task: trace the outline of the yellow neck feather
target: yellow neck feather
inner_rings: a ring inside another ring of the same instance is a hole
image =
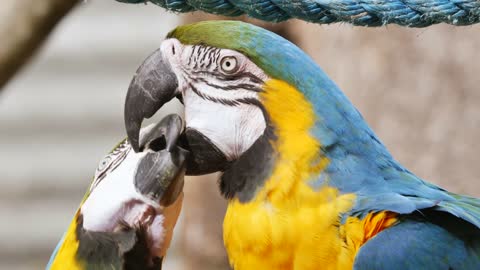
[[[262,191],[258,194],[257,199],[262,200],[267,196],[269,201],[273,203],[282,202],[285,197],[299,184],[304,185],[304,181],[308,180],[313,175],[318,175],[321,171],[325,169],[329,162],[327,158],[320,155],[320,142],[311,135],[310,131],[314,124],[316,119],[314,111],[311,105],[300,92],[285,82],[278,80],[270,80],[265,84],[264,91],[261,95],[262,102],[270,118],[271,124],[273,125],[277,139],[273,144],[274,149],[278,155],[277,165],[274,169],[271,176],[267,181]]]

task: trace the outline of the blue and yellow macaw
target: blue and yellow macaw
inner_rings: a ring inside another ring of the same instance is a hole
[[[170,32],[157,51],[147,58],[137,72],[129,88],[125,105],[125,122],[128,135],[134,149],[140,149],[138,132],[144,118],[150,117],[167,102],[176,97],[184,104],[186,128],[181,139],[191,154],[186,162],[186,173],[193,176],[221,170],[220,191],[229,203],[224,222],[224,241],[231,265],[236,270],[266,269],[301,270],[326,269],[402,269],[480,269],[480,200],[452,193],[419,178],[396,161],[348,99],[311,58],[290,42],[266,30],[246,23],[230,21],[209,21],[179,27]]]
[[[141,151],[134,152],[127,140],[123,140],[100,162],[93,181],[63,238],[53,253],[46,269],[57,270],[93,270],[97,269],[140,270],[161,270],[162,262],[171,241],[173,230],[181,209],[183,197],[183,180],[187,151],[177,145],[177,140],[183,127],[181,118],[176,115],[169,115],[161,121],[142,130]]]

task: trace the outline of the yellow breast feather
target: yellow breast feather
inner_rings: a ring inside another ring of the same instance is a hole
[[[281,80],[271,80],[266,83],[261,97],[275,130],[277,138],[272,144],[278,155],[271,175],[252,200],[244,203],[235,198],[230,200],[224,222],[224,241],[232,267],[236,270],[265,269],[292,270],[329,269],[351,269],[355,255],[361,245],[377,233],[395,222],[394,214],[387,213],[372,214],[361,220],[352,216],[342,225],[340,221],[341,215],[351,209],[355,198],[355,194],[340,194],[336,188],[326,185],[315,191],[308,183],[312,176],[317,176],[329,165],[329,159],[320,153],[320,142],[309,133],[317,118],[311,105],[299,91]]]

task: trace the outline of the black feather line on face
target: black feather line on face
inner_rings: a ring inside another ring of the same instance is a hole
[[[183,70],[186,77],[187,81],[190,81],[188,85],[194,93],[198,96],[203,99],[222,104],[228,106],[237,106],[240,104],[251,104],[251,99],[246,99],[232,100],[214,97],[200,91],[192,84],[200,82],[214,88],[226,91],[243,90],[255,92],[257,93],[262,91],[261,85],[255,85],[251,84],[243,83],[236,85],[231,85],[223,86],[215,84],[209,82],[204,78],[191,75],[185,70]],[[204,71],[206,72],[191,72],[197,75],[204,75],[220,77],[221,78],[225,76],[215,72]],[[229,75],[230,79],[234,77],[237,79],[250,78],[250,82],[251,80],[250,73],[241,73],[241,74],[230,76]],[[242,74],[247,74],[246,77],[241,77]],[[263,83],[264,82],[257,77],[259,81]],[[256,103],[256,104],[261,106],[260,102]]]
[[[199,59],[200,66],[198,67],[203,68],[204,68],[205,63],[204,59],[205,60],[206,53],[205,52],[205,47],[200,47],[197,54]]]
[[[228,106],[238,106],[240,103],[234,100],[222,99],[209,96],[202,93],[195,87],[191,84],[189,84],[189,86],[193,92],[199,96],[200,98],[211,101],[213,102],[222,104]]]
[[[206,76],[211,76],[215,77],[220,80],[225,81],[234,81],[240,79],[247,79],[251,82],[255,84],[261,85],[265,82],[263,80],[254,74],[250,72],[246,71],[243,72],[241,71],[237,73],[231,74],[225,74],[218,72],[218,71],[217,67],[214,71],[205,70],[197,71],[190,71],[191,75],[197,76],[198,75],[208,77]]]
[[[187,65],[190,66],[193,58],[197,63],[196,62],[193,68],[195,68],[198,66],[201,68],[208,68],[210,67],[212,63],[216,63],[218,59],[219,55],[219,49],[214,47],[207,46],[201,45],[193,45],[191,55],[190,53],[189,59]]]
[[[216,51],[219,49],[215,48],[211,47],[211,48],[208,55],[209,62],[207,66],[206,67],[207,69],[210,68],[211,64],[216,62],[217,56],[218,58]]]
[[[195,77],[190,77],[193,81],[197,82],[201,82],[209,86],[219,89],[227,91],[236,90],[244,90],[256,92],[261,92],[262,90],[261,86],[259,85],[250,84],[246,83],[241,83],[233,85],[225,85],[225,86],[214,84],[209,82],[205,79],[200,77],[194,78]]]
[[[104,158],[101,162],[102,162],[106,159],[110,159],[107,165],[101,170],[97,169],[96,176],[93,182],[90,187],[91,192],[105,177],[109,173],[113,171],[124,161],[128,154],[131,149],[130,145],[126,139],[119,144],[106,156]]]
[[[189,56],[189,59],[187,63],[187,66],[190,66],[192,61],[193,55],[193,54],[192,52]],[[194,44],[192,51],[193,49],[194,51],[195,46]]]

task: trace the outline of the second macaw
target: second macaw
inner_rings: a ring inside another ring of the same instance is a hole
[[[266,269],[289,270],[346,269],[378,270],[393,269],[480,269],[480,200],[452,193],[419,178],[395,160],[348,99],[311,58],[290,42],[266,30],[246,23],[229,21],[210,21],[178,27],[170,33],[157,50],[138,69],[128,91],[125,107],[125,122],[130,141],[134,149],[138,150],[138,133],[143,119],[150,117],[167,102],[176,97],[184,103],[186,127],[184,135],[190,155],[186,165],[186,173],[193,175],[221,171],[220,190],[229,203],[224,222],[224,241],[232,267],[236,270]]]
[[[94,179],[63,238],[53,253],[46,270],[161,270],[163,260],[173,235],[173,230],[182,207],[184,166],[188,152],[177,145],[177,140],[183,127],[181,119],[178,115],[169,115],[157,124],[143,129],[140,143],[141,151],[134,152],[126,139],[121,142],[107,155],[101,161],[95,173]]]

